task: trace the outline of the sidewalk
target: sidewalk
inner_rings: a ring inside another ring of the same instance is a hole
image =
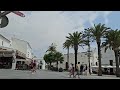
[[[99,76],[96,74],[90,74],[92,75],[88,74],[87,76],[84,75],[80,75],[81,79],[120,79],[120,77],[116,77],[115,75],[105,75]],[[69,76],[69,72],[62,72],[67,76]],[[76,77],[77,77],[77,76],[76,75]]]

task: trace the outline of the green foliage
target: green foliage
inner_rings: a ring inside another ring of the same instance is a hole
[[[63,44],[63,48],[69,49],[68,48],[70,47],[71,43],[69,40],[66,40]]]
[[[56,52],[54,56],[56,63],[58,61],[63,62],[64,60],[63,54],[59,52]]]
[[[63,62],[64,61],[63,54],[59,52],[56,50],[56,46],[54,44],[53,46],[53,42],[50,47],[49,45],[49,49],[47,51],[48,53],[44,55],[43,60],[44,58],[45,62],[49,64],[55,62]]]
[[[44,55],[44,57],[43,57],[46,63],[50,63],[55,62],[54,57],[54,53],[50,52],[50,53]]]
[[[73,46],[75,50],[78,50],[78,46],[83,44],[84,40],[83,41],[82,33],[77,31],[73,33],[74,34],[69,33],[69,36],[66,36],[67,40],[67,43],[68,41],[70,45],[72,48]]]
[[[47,51],[45,52],[56,52],[56,45],[52,43],[49,47]]]
[[[90,38],[91,36],[93,40],[96,40],[96,42],[101,42],[101,38],[105,36],[105,35],[109,30],[111,28],[107,28],[105,25],[105,24],[98,23],[100,24],[96,25],[94,23],[94,27],[91,27],[89,30],[90,34]]]
[[[110,30],[107,34],[106,32],[105,39],[106,37],[105,42],[102,43],[102,47],[105,47],[105,53],[108,48],[114,50],[118,50],[120,46],[120,30],[116,29],[117,30]]]

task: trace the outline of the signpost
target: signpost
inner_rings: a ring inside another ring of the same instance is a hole
[[[19,16],[24,17],[26,16],[21,12],[17,11],[7,11],[1,12],[0,10],[0,28],[3,28],[7,26],[9,22],[9,20],[6,15],[12,12],[13,13]]]

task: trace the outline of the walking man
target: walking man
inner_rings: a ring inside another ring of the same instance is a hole
[[[83,72],[84,66],[85,65],[81,64],[80,69],[80,74],[83,75]]]

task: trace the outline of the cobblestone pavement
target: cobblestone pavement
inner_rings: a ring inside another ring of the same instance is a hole
[[[0,69],[0,79],[79,79],[77,77],[75,78],[69,78],[68,72],[55,72],[44,70],[37,70],[37,72],[33,74],[29,71],[14,70],[2,69]],[[114,75],[108,75],[98,76],[94,74],[93,75],[89,75],[85,76],[81,75],[80,78],[81,79],[120,79],[120,78],[119,78]]]

